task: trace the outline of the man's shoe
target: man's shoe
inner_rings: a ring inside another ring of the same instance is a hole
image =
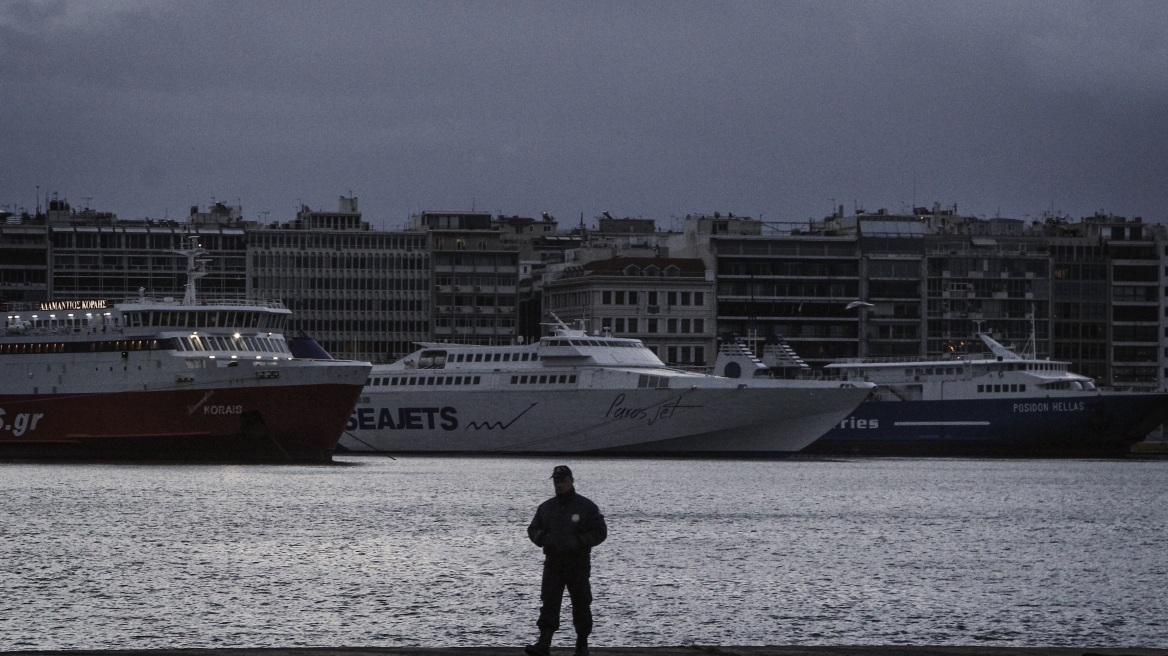
[[[550,647],[552,638],[554,631],[546,630],[541,630],[539,638],[536,643],[525,647],[524,651],[527,656],[550,656]]]
[[[588,642],[587,637],[577,637],[575,649],[573,656],[589,656]]]

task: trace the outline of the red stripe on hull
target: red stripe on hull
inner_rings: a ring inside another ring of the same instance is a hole
[[[361,389],[362,385],[317,385],[303,386],[275,386],[228,389],[194,389],[175,391],[64,395],[0,395],[0,456],[34,458],[88,458],[150,460],[189,460],[235,462],[328,462]]]

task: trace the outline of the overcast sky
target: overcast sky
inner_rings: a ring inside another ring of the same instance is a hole
[[[653,219],[663,228],[680,227],[675,217],[716,211],[785,222],[824,217],[835,207],[898,210],[938,202],[966,214],[1034,219],[1049,211],[1076,218],[1099,211],[1157,221],[1168,220],[1168,2],[775,1],[757,2],[302,2],[1,0],[0,5],[0,206],[34,208],[37,188],[124,218],[185,218],[191,206],[219,200],[242,205],[247,219],[289,220],[301,201],[315,209],[336,210],[339,195],[356,195],[367,221],[394,230],[419,210],[478,210],[532,216],[547,211],[569,226],[602,213]]]

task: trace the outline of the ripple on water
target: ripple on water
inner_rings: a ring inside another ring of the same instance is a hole
[[[763,462],[586,459],[571,462],[581,491],[600,504],[609,520],[611,538],[594,553],[596,645],[759,644],[898,644],[1168,646],[1163,554],[1168,545],[1168,463],[1092,461],[863,460]],[[547,459],[349,458],[345,467],[243,467],[7,464],[0,489],[0,649],[328,646],[467,646],[524,644],[535,633],[540,555],[524,534],[536,505],[550,494]],[[565,600],[563,630],[557,642],[570,642],[569,602]]]

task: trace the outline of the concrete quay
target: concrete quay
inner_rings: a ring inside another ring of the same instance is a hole
[[[609,647],[590,647],[591,656],[1168,656],[1168,648],[1013,647],[991,646],[912,646],[887,645],[883,646],[747,646]],[[440,648],[390,647],[278,648],[164,649],[35,651],[2,651],[3,656],[327,656],[523,656],[522,646],[509,647]],[[572,647],[552,648],[552,656],[572,656]]]

